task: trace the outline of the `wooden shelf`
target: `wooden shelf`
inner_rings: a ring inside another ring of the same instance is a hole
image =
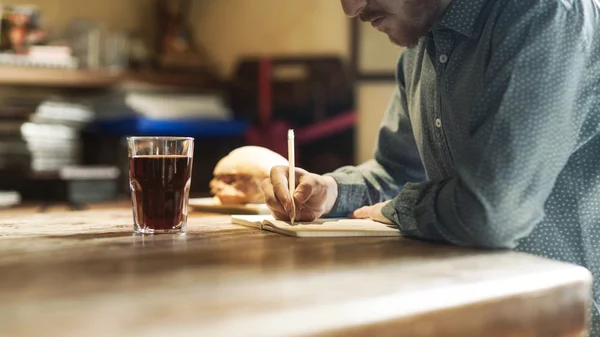
[[[138,89],[147,89],[151,90],[157,88],[197,89],[216,89],[223,85],[218,79],[207,75],[197,74],[181,74],[163,73],[141,72],[131,72],[123,74],[116,84],[118,86],[125,89],[131,88]]]
[[[0,66],[0,86],[20,86],[43,87],[66,88],[100,88],[123,87],[128,88],[133,87],[138,88],[163,87],[198,88],[210,88],[218,85],[218,81],[207,76],[182,74],[169,74],[146,72],[120,72],[98,71],[71,69],[55,69]]]

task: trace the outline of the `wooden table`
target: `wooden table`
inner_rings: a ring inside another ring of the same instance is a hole
[[[416,336],[420,337],[581,336],[586,328],[586,308],[590,295],[591,275],[583,268],[511,252],[477,251],[430,244],[402,238],[297,239],[231,225],[227,216],[193,214],[190,218],[188,235],[164,235],[144,237],[132,234],[131,210],[126,207],[101,207],[81,212],[63,211],[36,213],[34,208],[0,212],[0,336],[149,336]]]

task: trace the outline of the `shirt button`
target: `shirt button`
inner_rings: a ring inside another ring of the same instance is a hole
[[[437,128],[441,128],[442,124],[442,123],[441,119],[437,118],[435,121],[435,125]]]
[[[443,55],[440,55],[439,59],[440,63],[445,64],[446,64],[448,60],[448,56],[445,54],[441,54]]]

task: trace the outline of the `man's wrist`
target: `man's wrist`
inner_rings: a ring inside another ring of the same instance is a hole
[[[333,177],[329,176],[322,176],[326,184],[326,199],[324,207],[324,214],[330,214],[333,209],[338,197],[338,186],[336,181]]]

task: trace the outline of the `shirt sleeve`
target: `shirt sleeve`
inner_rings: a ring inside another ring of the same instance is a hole
[[[338,197],[331,212],[326,216],[330,217],[345,216],[364,205],[370,205],[391,199],[397,195],[404,184],[410,181],[425,181],[425,173],[413,134],[411,125],[407,112],[405,92],[403,83],[399,81],[398,90],[395,90],[379,129],[374,158],[360,165],[343,167],[329,174],[335,179],[338,185]],[[400,73],[399,78],[403,78]]]
[[[552,10],[533,8],[505,30],[497,33],[492,45],[493,50],[487,67],[484,94],[474,109],[474,114],[489,116],[471,135],[468,144],[454,153],[454,174],[445,180],[406,184],[399,194],[382,211],[384,216],[398,225],[404,234],[422,239],[448,242],[459,245],[495,248],[513,248],[544,218],[544,205],[552,190],[554,183],[579,143],[579,133],[586,113],[577,109],[581,79],[585,77],[585,62],[589,53],[590,29],[586,28],[580,15],[573,13],[557,2],[549,2],[555,6]]]

